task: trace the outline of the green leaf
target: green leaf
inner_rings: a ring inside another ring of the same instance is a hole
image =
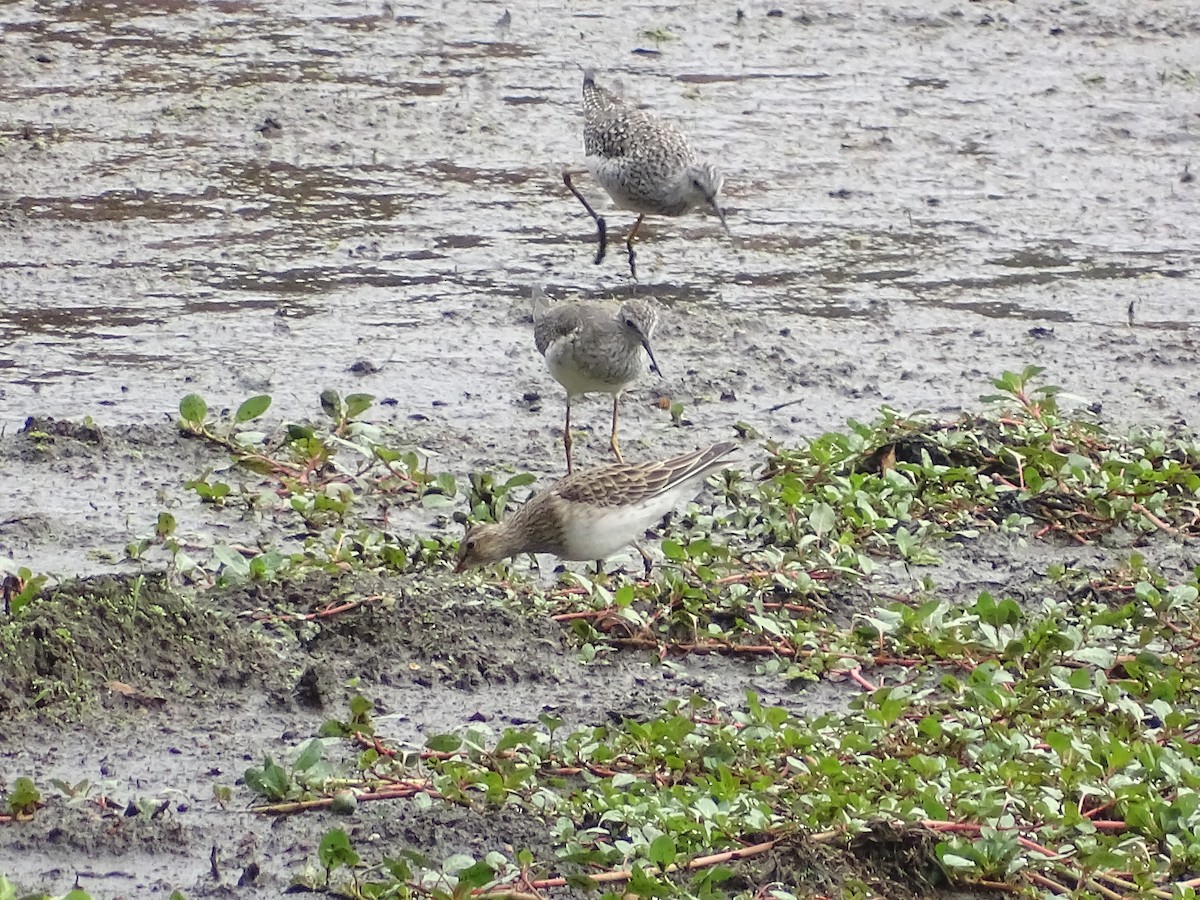
[[[213,555],[215,559],[237,576],[247,576],[250,572],[250,565],[248,560],[239,552],[225,544],[218,544],[213,547]]]
[[[47,575],[34,575],[26,568],[22,567],[18,573],[24,584],[20,591],[13,595],[9,601],[11,615],[16,616],[38,596],[48,579]]]
[[[360,857],[354,850],[346,833],[340,829],[332,829],[323,836],[318,849],[318,859],[320,863],[329,873],[344,865],[351,868],[360,864]]]
[[[265,757],[263,769],[251,768],[247,769],[244,775],[245,783],[250,789],[272,801],[285,800],[292,786],[291,780],[287,772],[269,757]]]
[[[42,801],[42,796],[31,779],[24,776],[16,778],[7,799],[7,805],[10,812],[15,815],[31,815]]]
[[[285,430],[288,440],[292,442],[309,440],[315,437],[316,432],[311,426],[292,423],[287,425]]]
[[[520,487],[532,484],[536,481],[536,475],[527,472],[515,475],[508,479],[502,487],[502,491],[506,492],[514,488]]]
[[[1099,647],[1087,647],[1072,651],[1068,654],[1069,658],[1081,663],[1092,665],[1105,670],[1109,669],[1115,664],[1116,656],[1112,649]]]
[[[452,753],[458,751],[462,745],[462,738],[458,735],[452,734],[432,735],[426,742],[426,747],[430,750],[441,753]]]
[[[495,879],[495,872],[485,861],[480,860],[465,868],[460,870],[457,874],[459,886],[474,889],[482,887]]]
[[[174,516],[168,512],[160,512],[157,518],[156,525],[156,536],[160,539],[164,539],[174,533],[176,526],[176,521]]]
[[[970,870],[975,868],[974,861],[953,853],[945,853],[940,858],[940,862],[948,868],[963,870]]]
[[[344,407],[343,402],[339,394],[335,391],[331,389],[326,389],[319,395],[319,400],[322,411],[330,418],[336,421],[341,421],[344,415]]]
[[[374,733],[370,715],[374,708],[372,701],[360,694],[356,694],[349,702],[349,707],[351,715],[351,719],[349,724],[353,725],[369,734]]]
[[[180,401],[179,410],[182,419],[187,423],[198,426],[203,424],[207,415],[207,404],[201,396],[193,393],[186,396]]]
[[[825,534],[832,530],[836,522],[836,514],[831,506],[823,502],[815,503],[809,515],[809,523],[815,533],[819,535]]]
[[[354,418],[360,415],[372,406],[375,400],[374,395],[357,393],[349,395],[345,398],[345,414],[346,418]]]
[[[687,554],[683,547],[674,540],[664,539],[661,543],[661,548],[664,555],[668,560],[675,562],[680,562],[686,560]]]
[[[259,417],[271,406],[272,398],[268,395],[256,395],[246,400],[240,405],[235,414],[235,421],[241,423],[249,421]]]
[[[303,745],[300,753],[292,766],[294,772],[302,772],[310,769],[323,758],[323,745],[320,739],[312,738]]]
[[[463,853],[455,853],[444,859],[441,866],[442,871],[452,874],[456,874],[475,864],[475,858],[469,854]]]
[[[651,861],[655,863],[661,870],[674,863],[676,856],[676,845],[674,840],[669,834],[662,834],[655,838],[651,843],[648,854]]]
[[[633,584],[624,584],[613,595],[612,601],[614,606],[619,609],[628,609],[636,597],[636,592]]]

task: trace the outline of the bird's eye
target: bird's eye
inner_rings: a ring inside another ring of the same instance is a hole
[[[625,321],[625,325],[630,328],[636,328],[636,322],[631,318],[627,318]]]
[[[471,550],[475,549],[478,540],[472,539],[466,542],[466,549]]]
[[[693,179],[693,185],[697,190],[704,191],[700,183],[697,179]]]

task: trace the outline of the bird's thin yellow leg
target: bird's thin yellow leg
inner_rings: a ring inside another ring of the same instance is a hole
[[[598,249],[594,264],[600,264],[604,258],[607,246],[607,228],[605,219],[597,214],[589,203],[572,183],[572,175],[587,174],[589,170],[583,169],[567,169],[562,172],[564,183],[584,207],[596,223],[598,230]]]
[[[565,450],[567,469],[567,475],[572,474],[572,444],[570,420],[570,402],[568,398],[563,436],[563,442]]]
[[[630,230],[626,242],[631,276],[635,282],[637,280],[635,261],[635,252],[633,244],[640,226],[644,220],[644,215],[640,215]]]
[[[619,462],[623,463],[623,459],[620,450],[618,440],[618,413],[620,394],[614,396],[612,422],[612,428],[610,442],[610,446]]]

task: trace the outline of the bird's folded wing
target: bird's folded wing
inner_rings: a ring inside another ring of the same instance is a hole
[[[541,318],[535,323],[534,334],[535,345],[540,353],[545,356],[549,348],[558,341],[570,337],[578,331],[581,323],[578,311],[570,305],[550,307]]]

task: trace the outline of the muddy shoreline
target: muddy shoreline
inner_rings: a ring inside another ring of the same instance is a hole
[[[25,889],[61,894],[77,882],[95,896],[277,896],[312,859],[326,822],[250,815],[238,778],[266,755],[287,758],[358,690],[372,698],[389,737],[413,742],[482,721],[499,730],[550,712],[576,724],[651,714],[665,700],[696,692],[736,706],[747,690],[804,715],[843,707],[855,690],[842,682],[790,683],[747,662],[706,655],[668,662],[630,651],[589,667],[556,624],[445,575],[381,576],[193,593],[153,593],[161,559],[126,557],[167,509],[194,543],[278,541],[270,523],[208,513],[184,482],[230,469],[228,455],[178,432],[178,400],[196,391],[218,412],[262,392],[273,397],[270,425],[319,419],[322,389],[374,394],[370,419],[461,481],[477,470],[559,475],[562,395],[533,348],[528,291],[540,283],[554,299],[649,296],[663,308],[655,349],[665,378],[644,377],[623,403],[622,447],[630,458],[652,458],[752,429],[761,439],[796,444],[888,406],[949,417],[978,405],[997,374],[1039,364],[1065,407],[1123,426],[1197,425],[1200,330],[1198,192],[1200,14],[1189,1],[1090,5],[905,3],[872,10],[834,5],[777,15],[769,4],[683,10],[641,3],[597,13],[554,15],[534,4],[452,2],[437,8],[368,3],[163,2],[47,5],[17,0],[0,10],[0,556],[66,583],[95,576],[54,612],[60,623],[111,606],[78,693],[37,718],[16,699],[46,685],[7,684],[0,733],[0,779],[93,784],[86,801],[58,795],[28,823],[0,826],[0,871]],[[578,78],[585,63],[657,114],[673,117],[724,170],[731,239],[704,216],[645,223],[634,285],[619,252],[592,266],[594,230],[558,176],[580,157]],[[947,550],[942,566],[913,574],[889,570],[843,599],[845,615],[871,607],[871,594],[928,575],[951,597],[1024,592],[1055,561],[1103,569],[1129,552],[1131,536],[1084,548],[995,537]],[[545,833],[518,815],[366,806],[350,827],[358,841],[415,847],[434,856],[545,844]],[[341,595],[388,597],[322,629],[272,631],[246,613]],[[140,572],[165,624],[209,620],[193,657],[155,658],[170,635],[145,618],[130,632],[117,613]],[[578,405],[576,453],[594,463],[606,455],[606,403],[594,399]],[[1196,565],[1193,548],[1160,537],[1136,547],[1169,573]],[[415,510],[393,524],[404,534],[458,534],[446,513]],[[52,421],[97,426],[97,435],[53,434]],[[138,800],[169,801],[160,816],[139,814]]]

